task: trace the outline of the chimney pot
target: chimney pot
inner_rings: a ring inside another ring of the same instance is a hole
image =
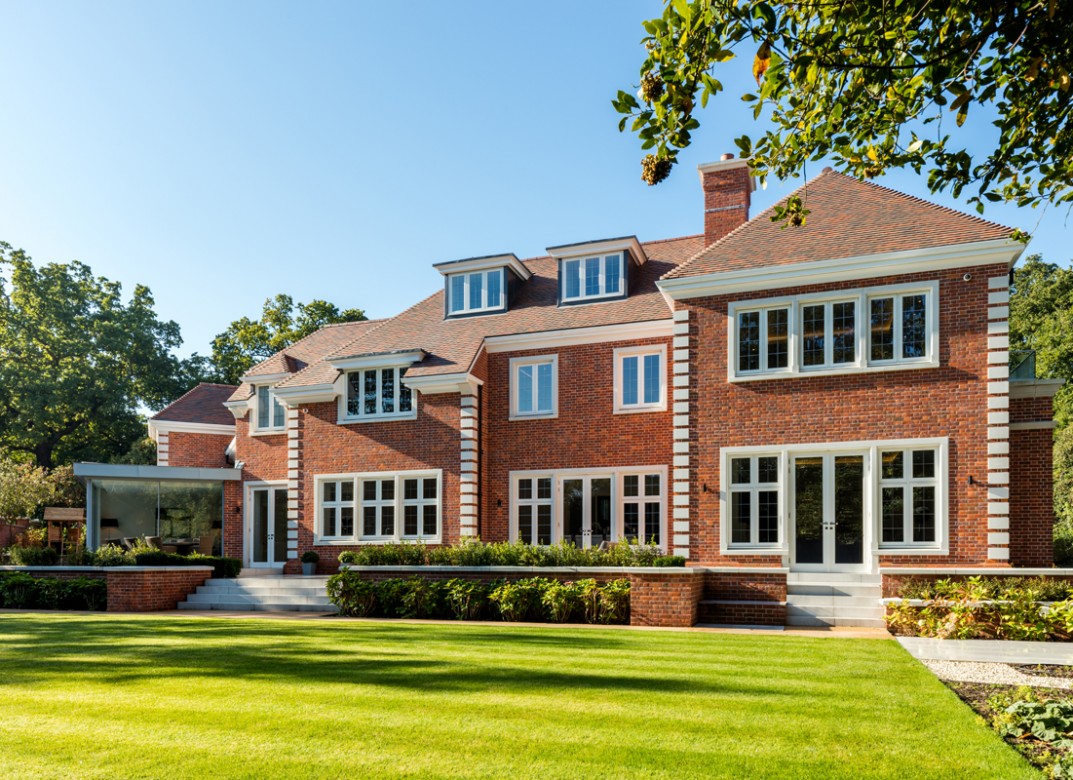
[[[723,153],[721,156],[721,161],[726,161],[734,159],[735,155],[732,153]]]

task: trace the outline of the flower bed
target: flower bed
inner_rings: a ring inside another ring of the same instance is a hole
[[[455,545],[431,547],[418,543],[395,543],[368,546],[356,551],[346,551],[339,555],[339,563],[360,566],[515,566],[538,567],[685,567],[685,558],[665,555],[656,545],[613,544],[604,551],[596,548],[582,549],[565,542],[554,545],[537,546],[516,542],[485,543],[478,541],[466,541]]]
[[[614,579],[601,584],[594,579],[567,581],[537,577],[511,581],[504,579],[483,582],[479,580],[456,578],[441,580],[417,576],[376,580],[366,579],[357,572],[345,570],[329,578],[327,589],[330,600],[347,616],[475,620],[488,619],[535,622],[624,624],[630,621],[630,582],[626,579]]]
[[[1073,585],[1066,581],[1044,578],[996,578],[970,577],[963,580],[909,580],[901,585],[897,598],[885,599],[887,626],[891,632],[900,635],[950,639],[995,639],[1049,641],[1073,641]]]

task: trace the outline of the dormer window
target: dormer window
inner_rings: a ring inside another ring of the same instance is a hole
[[[261,385],[257,387],[256,431],[283,430],[285,427],[286,419],[284,407],[276,397],[269,385]]]
[[[648,259],[642,245],[632,236],[548,248],[549,255],[558,260],[559,276],[559,305],[576,305],[627,298],[631,277]]]
[[[615,253],[606,255],[563,261],[563,301],[568,302],[620,296],[622,292],[623,280],[623,253]]]
[[[448,276],[448,312],[452,315],[504,310],[504,287],[503,268],[487,270],[455,274]]]

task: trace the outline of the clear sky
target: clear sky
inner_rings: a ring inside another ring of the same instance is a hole
[[[725,96],[701,114],[702,126],[670,180],[652,189],[640,180],[638,140],[620,132],[610,101],[616,90],[637,82],[642,55],[640,22],[661,12],[658,0],[459,2],[58,2],[6,0],[0,5],[0,111],[0,239],[27,250],[38,262],[80,260],[130,290],[136,282],[151,286],[160,316],[179,322],[186,342],[181,353],[209,352],[210,339],[241,315],[257,316],[265,298],[285,291],[301,302],[318,297],[380,317],[395,314],[441,286],[434,262],[492,253],[543,254],[546,246],[627,234],[646,240],[698,233],[702,228],[702,201],[695,166],[734,149],[731,139],[743,132],[759,135],[738,97],[750,78],[746,61]],[[1064,211],[989,207],[985,217],[1033,232],[1030,251],[1065,264],[1073,254]],[[924,183],[910,173],[887,177],[882,183],[928,198]],[[772,183],[754,198],[754,213],[801,183]]]

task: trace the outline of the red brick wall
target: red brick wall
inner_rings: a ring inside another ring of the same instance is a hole
[[[223,468],[229,467],[225,454],[226,449],[232,438],[230,435],[224,435],[171,432],[168,436],[168,466],[179,467]]]
[[[751,198],[751,177],[748,166],[741,166],[702,174],[702,186],[704,194],[705,222],[705,246],[711,245],[747,220]]]
[[[288,436],[286,431],[265,435],[249,435],[250,427],[248,417],[236,421],[236,461],[243,462],[242,483],[225,483],[224,551],[228,557],[244,558],[243,544],[245,530],[243,513],[235,513],[233,507],[243,505],[245,497],[243,487],[247,482],[285,482],[287,477],[287,446]]]
[[[135,571],[112,570],[105,573],[108,594],[107,612],[143,612],[172,610],[191,593],[213,575],[210,567],[186,567],[182,569],[143,569]]]
[[[723,557],[719,551],[719,453],[721,447],[949,436],[951,555],[943,562],[963,564],[987,561],[986,487],[966,484],[971,473],[981,482],[987,475],[986,340],[988,278],[1007,273],[1004,264],[780,290],[780,296],[912,282],[940,281],[940,368],[783,379],[732,384],[727,382],[728,349],[727,316],[729,302],[771,297],[772,291],[696,299],[678,305],[690,309],[691,360],[696,368],[691,379],[691,479],[691,556],[700,563],[752,565],[777,562],[779,558]],[[882,557],[883,564],[908,563],[914,559]],[[962,280],[967,269],[974,277],[968,283]],[[934,565],[935,556],[923,560]]]
[[[1011,430],[1010,449],[1010,561],[1013,566],[1051,566],[1054,562],[1053,529],[1055,520],[1053,490],[1053,429],[1018,430]]]
[[[647,339],[642,341],[601,343],[488,355],[488,380],[482,389],[482,490],[481,535],[485,541],[507,540],[509,533],[510,490],[509,473],[517,470],[667,466],[669,480],[672,458],[671,339]],[[614,350],[621,347],[650,344],[667,346],[667,411],[626,414],[613,414]],[[558,418],[510,421],[510,399],[509,362],[512,357],[558,354]],[[667,545],[671,535],[671,485],[667,483]]]
[[[444,543],[456,543],[459,537],[460,401],[458,392],[418,396],[418,419],[337,425],[337,405],[333,403],[314,404],[302,408],[299,415],[300,460],[298,554],[313,548],[315,503],[315,476],[324,474],[442,469],[441,523]],[[356,546],[316,546],[326,571],[332,569],[339,553]],[[291,561],[288,570],[300,570],[299,562]]]

